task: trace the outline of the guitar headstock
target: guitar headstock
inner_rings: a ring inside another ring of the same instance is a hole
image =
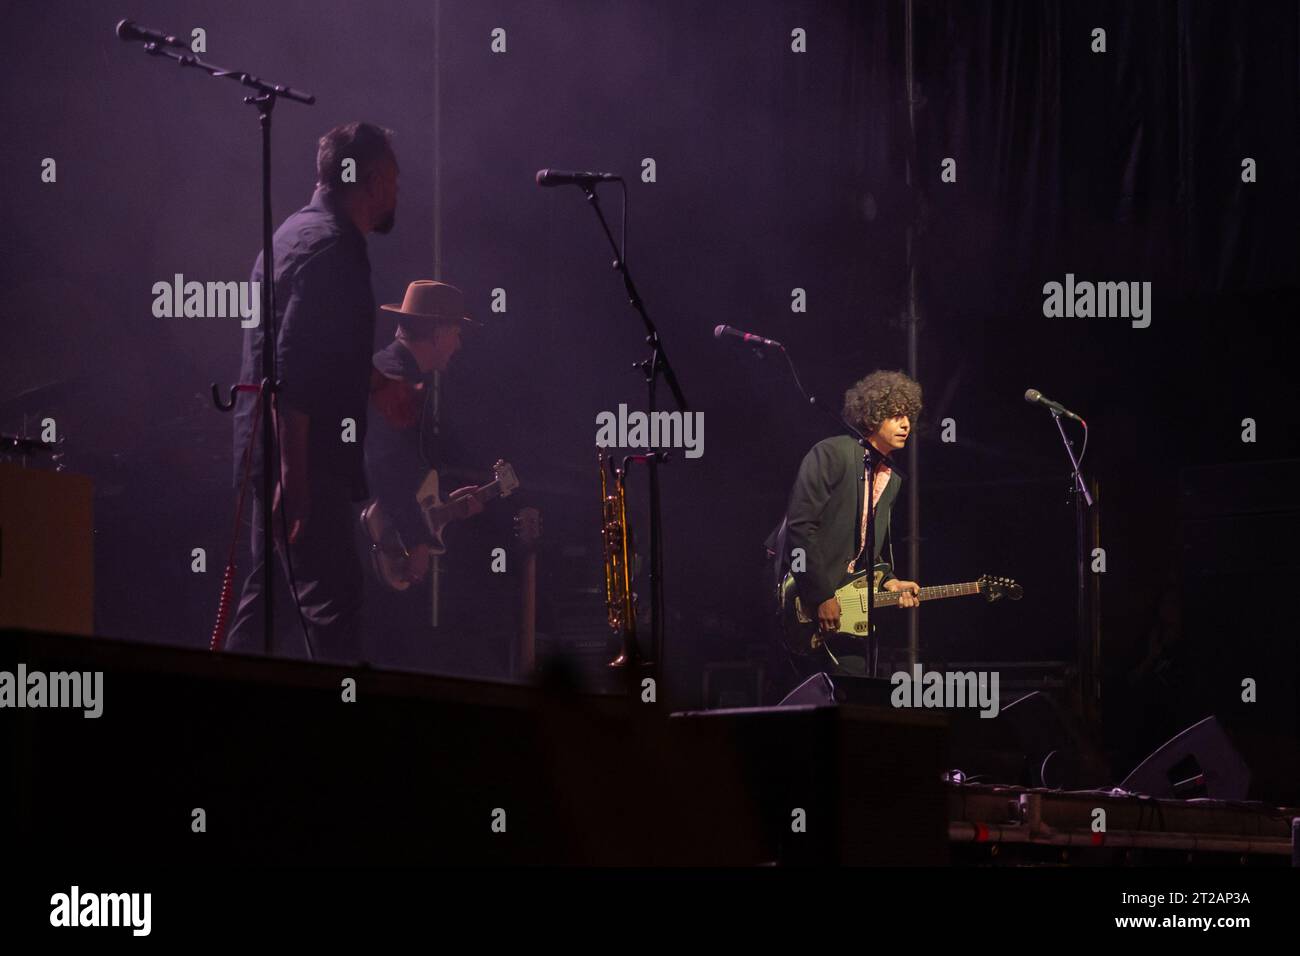
[[[1023,588],[1012,579],[998,576],[982,575],[978,580],[980,593],[990,602],[1006,597],[1012,600],[1019,600],[1023,595]]]
[[[506,497],[519,487],[519,482],[512,466],[503,460],[499,460],[493,465],[494,479],[499,485],[500,497]]]
[[[514,517],[514,529],[516,537],[524,548],[530,551],[535,549],[542,533],[542,520],[540,511],[534,507],[527,507],[520,510]]]

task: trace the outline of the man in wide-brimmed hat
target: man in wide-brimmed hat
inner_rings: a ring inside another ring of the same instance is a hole
[[[422,381],[431,371],[446,371],[452,357],[460,348],[462,330],[474,324],[466,311],[463,293],[455,286],[435,280],[418,280],[409,284],[403,302],[382,305],[381,309],[396,316],[395,341],[374,356],[373,363],[377,372],[389,380]]]
[[[380,306],[396,318],[394,341],[372,356],[371,411],[366,450],[366,466],[371,489],[387,522],[396,530],[410,555],[406,570],[412,583],[423,580],[429,567],[430,553],[427,532],[414,495],[430,469],[437,467],[431,384],[432,372],[445,372],[461,345],[462,332],[475,325],[465,308],[463,292],[453,285],[433,280],[418,280],[409,284],[403,302]],[[405,592],[399,604],[427,609],[427,602],[410,600]],[[472,499],[468,506],[472,515],[480,512],[483,506]],[[394,621],[388,620],[384,629],[391,632]],[[385,601],[387,613],[395,602]]]

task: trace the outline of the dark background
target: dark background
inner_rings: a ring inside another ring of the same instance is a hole
[[[1049,416],[1020,399],[1030,385],[1085,415],[1093,430],[1084,465],[1101,487],[1103,713],[1120,763],[1237,696],[1242,676],[1269,682],[1260,704],[1295,732],[1295,630],[1279,608],[1294,570],[1295,486],[1273,463],[1297,457],[1289,332],[1299,313],[1300,6],[1295,3],[916,3],[916,188],[908,189],[903,4],[586,2],[138,3],[131,9],[67,1],[11,8],[4,46],[6,233],[0,297],[0,429],[55,414],[69,466],[96,479],[98,632],[189,646],[206,645],[232,522],[229,421],[211,408],[207,387],[236,375],[240,334],[237,320],[153,318],[151,285],[178,272],[198,281],[245,279],[260,243],[258,125],[238,86],[151,59],[112,35],[120,17],[179,33],[206,28],[209,60],[316,93],[317,106],[283,103],[275,112],[274,208],[277,223],[310,198],[317,136],[357,118],[392,127],[402,172],[396,231],[370,241],[376,299],[388,303],[435,270],[434,215],[441,218],[441,276],[461,286],[484,321],[444,380],[447,466],[478,478],[498,456],[512,461],[525,485],[518,497],[454,532],[448,627],[390,663],[489,676],[504,672],[509,587],[489,574],[490,549],[507,544],[517,502],[544,510],[542,629],[557,630],[586,615],[600,625],[598,514],[593,442],[596,412],[643,404],[641,335],[594,219],[576,189],[538,190],[531,177],[542,166],[617,170],[630,179],[630,263],[694,410],[705,412],[705,456],[671,462],[664,474],[670,696],[697,706],[706,664],[761,659],[771,697],[792,683],[765,636],[760,542],[778,520],[799,458],[834,426],[802,405],[783,362],[711,337],[714,324],[730,323],[786,342],[807,384],[834,410],[847,386],[874,368],[905,367],[905,229],[916,223],[920,306],[922,584],[1009,574],[1027,589],[1019,605],[948,602],[923,609],[922,660],[1073,660],[1073,537],[1065,456]],[[1043,318],[1041,285],[1070,273],[1089,281],[1152,281],[1153,321]],[[1164,601],[1172,639],[1160,677],[1140,668]],[[208,574],[191,573],[191,548],[207,548]],[[58,183],[40,183],[41,159],[58,160]],[[942,158],[958,160],[957,183],[939,182]],[[1107,53],[1090,53],[1092,28],[1107,29]],[[792,288],[807,290],[807,314],[790,312]],[[506,289],[508,312],[491,314],[491,289]],[[507,30],[508,53],[489,51],[494,27]],[[639,181],[642,158],[656,159],[658,182]],[[790,52],[793,28],[807,30],[808,53]],[[1245,156],[1257,160],[1258,182],[1240,181]],[[945,417],[957,421],[956,443],[938,440]],[[1241,442],[1244,417],[1258,422],[1258,441]]]

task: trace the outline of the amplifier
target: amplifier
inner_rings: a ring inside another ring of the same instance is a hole
[[[0,627],[25,628],[32,630],[87,635],[92,632],[94,581],[92,522],[92,482],[87,476],[31,469],[0,463]]]

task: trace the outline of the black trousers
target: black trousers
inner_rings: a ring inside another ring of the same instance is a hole
[[[878,637],[867,641],[852,639],[842,639],[835,642],[834,657],[824,644],[814,653],[804,659],[805,677],[820,672],[836,675],[860,677],[871,677],[876,663],[872,658]]]
[[[289,585],[289,570],[282,545],[284,535],[278,516],[272,531],[275,542],[274,629],[269,650],[272,656],[315,660],[338,663],[354,663],[362,660],[361,621],[364,581],[354,533],[357,511],[347,485],[331,485],[312,489],[310,513],[300,538],[290,549],[293,575],[311,649],[310,655]],[[251,521],[251,564],[225,645],[230,652],[263,653],[264,566],[266,550],[262,535],[263,501],[255,495]]]

